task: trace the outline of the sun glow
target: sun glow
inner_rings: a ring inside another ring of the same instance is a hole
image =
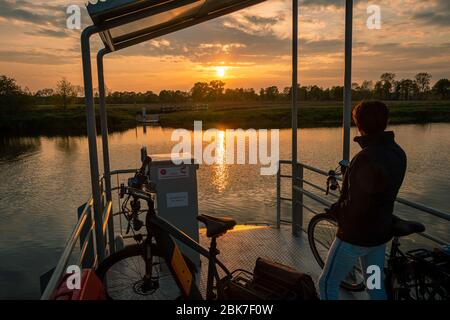
[[[217,76],[221,78],[225,77],[227,69],[228,68],[223,66],[219,66],[217,67],[216,68],[216,72]]]

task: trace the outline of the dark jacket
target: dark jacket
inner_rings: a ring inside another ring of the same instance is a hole
[[[339,225],[337,237],[346,242],[356,245],[369,247],[381,245],[392,239],[392,219],[394,203],[404,178],[407,164],[406,155],[402,148],[394,141],[394,132],[384,132],[379,134],[356,137],[355,141],[359,143],[362,149],[352,160],[344,176],[341,198],[334,206],[332,211],[337,215]]]

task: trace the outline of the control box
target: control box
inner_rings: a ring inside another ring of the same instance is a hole
[[[200,167],[192,159],[188,158],[183,159],[185,164],[175,165],[169,155],[156,156],[152,155],[152,162],[150,174],[156,189],[156,204],[158,215],[168,221],[188,235],[195,241],[199,242],[199,227],[197,219],[198,213],[197,171]],[[177,242],[180,249],[185,255],[189,257],[196,266],[200,268],[200,255],[196,252],[182,243]]]

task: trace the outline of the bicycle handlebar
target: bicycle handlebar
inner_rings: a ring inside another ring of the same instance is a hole
[[[123,192],[124,194],[128,194],[140,199],[147,201],[152,201],[152,198],[151,193],[145,191],[140,189],[138,189],[131,187],[125,187],[124,185],[123,190]]]
[[[141,174],[145,174],[145,170],[148,165],[152,163],[152,158],[150,156],[146,156],[145,160],[143,162],[141,168],[137,171]]]

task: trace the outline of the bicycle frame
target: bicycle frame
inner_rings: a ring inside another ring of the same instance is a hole
[[[151,235],[155,238],[157,246],[164,254],[164,258],[177,284],[182,291],[185,298],[196,300],[202,299],[202,296],[196,284],[194,283],[192,274],[188,267],[178,246],[172,237],[179,241],[208,259],[209,262],[208,267],[207,292],[206,299],[214,299],[213,288],[214,279],[219,284],[220,278],[217,269],[217,265],[225,272],[226,276],[230,276],[231,274],[224,264],[217,259],[218,250],[215,247],[216,238],[212,238],[212,243],[210,251],[203,247],[197,242],[179,229],[166,220],[153,213],[148,219],[148,230],[151,231]]]
[[[393,289],[392,277],[396,275],[394,268],[394,264],[397,260],[395,259],[402,258],[407,258],[403,251],[399,248],[401,244],[399,237],[394,237],[391,244],[391,247],[387,263],[387,266],[385,270],[386,276],[386,281],[385,285],[386,289],[386,293],[388,294],[388,299],[393,300],[394,298],[393,293]],[[418,295],[418,287],[417,278],[414,278],[414,282],[413,285],[408,286],[408,290],[414,290],[417,297]],[[401,285],[405,285],[402,282]]]
[[[393,258],[397,256],[398,253],[402,253],[401,252],[399,248],[400,244],[400,240],[398,237],[394,237],[391,244],[391,247],[389,255],[389,261]]]
[[[128,193],[135,199],[141,199],[147,202],[148,210],[146,220],[147,238],[144,244],[151,244],[152,238],[155,238],[157,247],[160,249],[175,281],[186,299],[199,300],[203,297],[193,280],[193,276],[177,244],[173,239],[174,238],[208,259],[208,266],[207,289],[206,299],[209,300],[216,298],[213,291],[214,279],[218,286],[221,280],[217,269],[217,265],[226,273],[225,278],[231,278],[231,272],[226,268],[224,264],[217,259],[218,254],[216,238],[212,238],[211,242],[211,246],[209,250],[203,247],[196,241],[166,220],[158,216],[154,210],[154,203],[151,194],[141,189],[130,187],[125,187]],[[146,266],[146,271],[151,278],[152,267]],[[151,246],[147,245],[145,254],[146,256],[150,253],[148,251]]]

